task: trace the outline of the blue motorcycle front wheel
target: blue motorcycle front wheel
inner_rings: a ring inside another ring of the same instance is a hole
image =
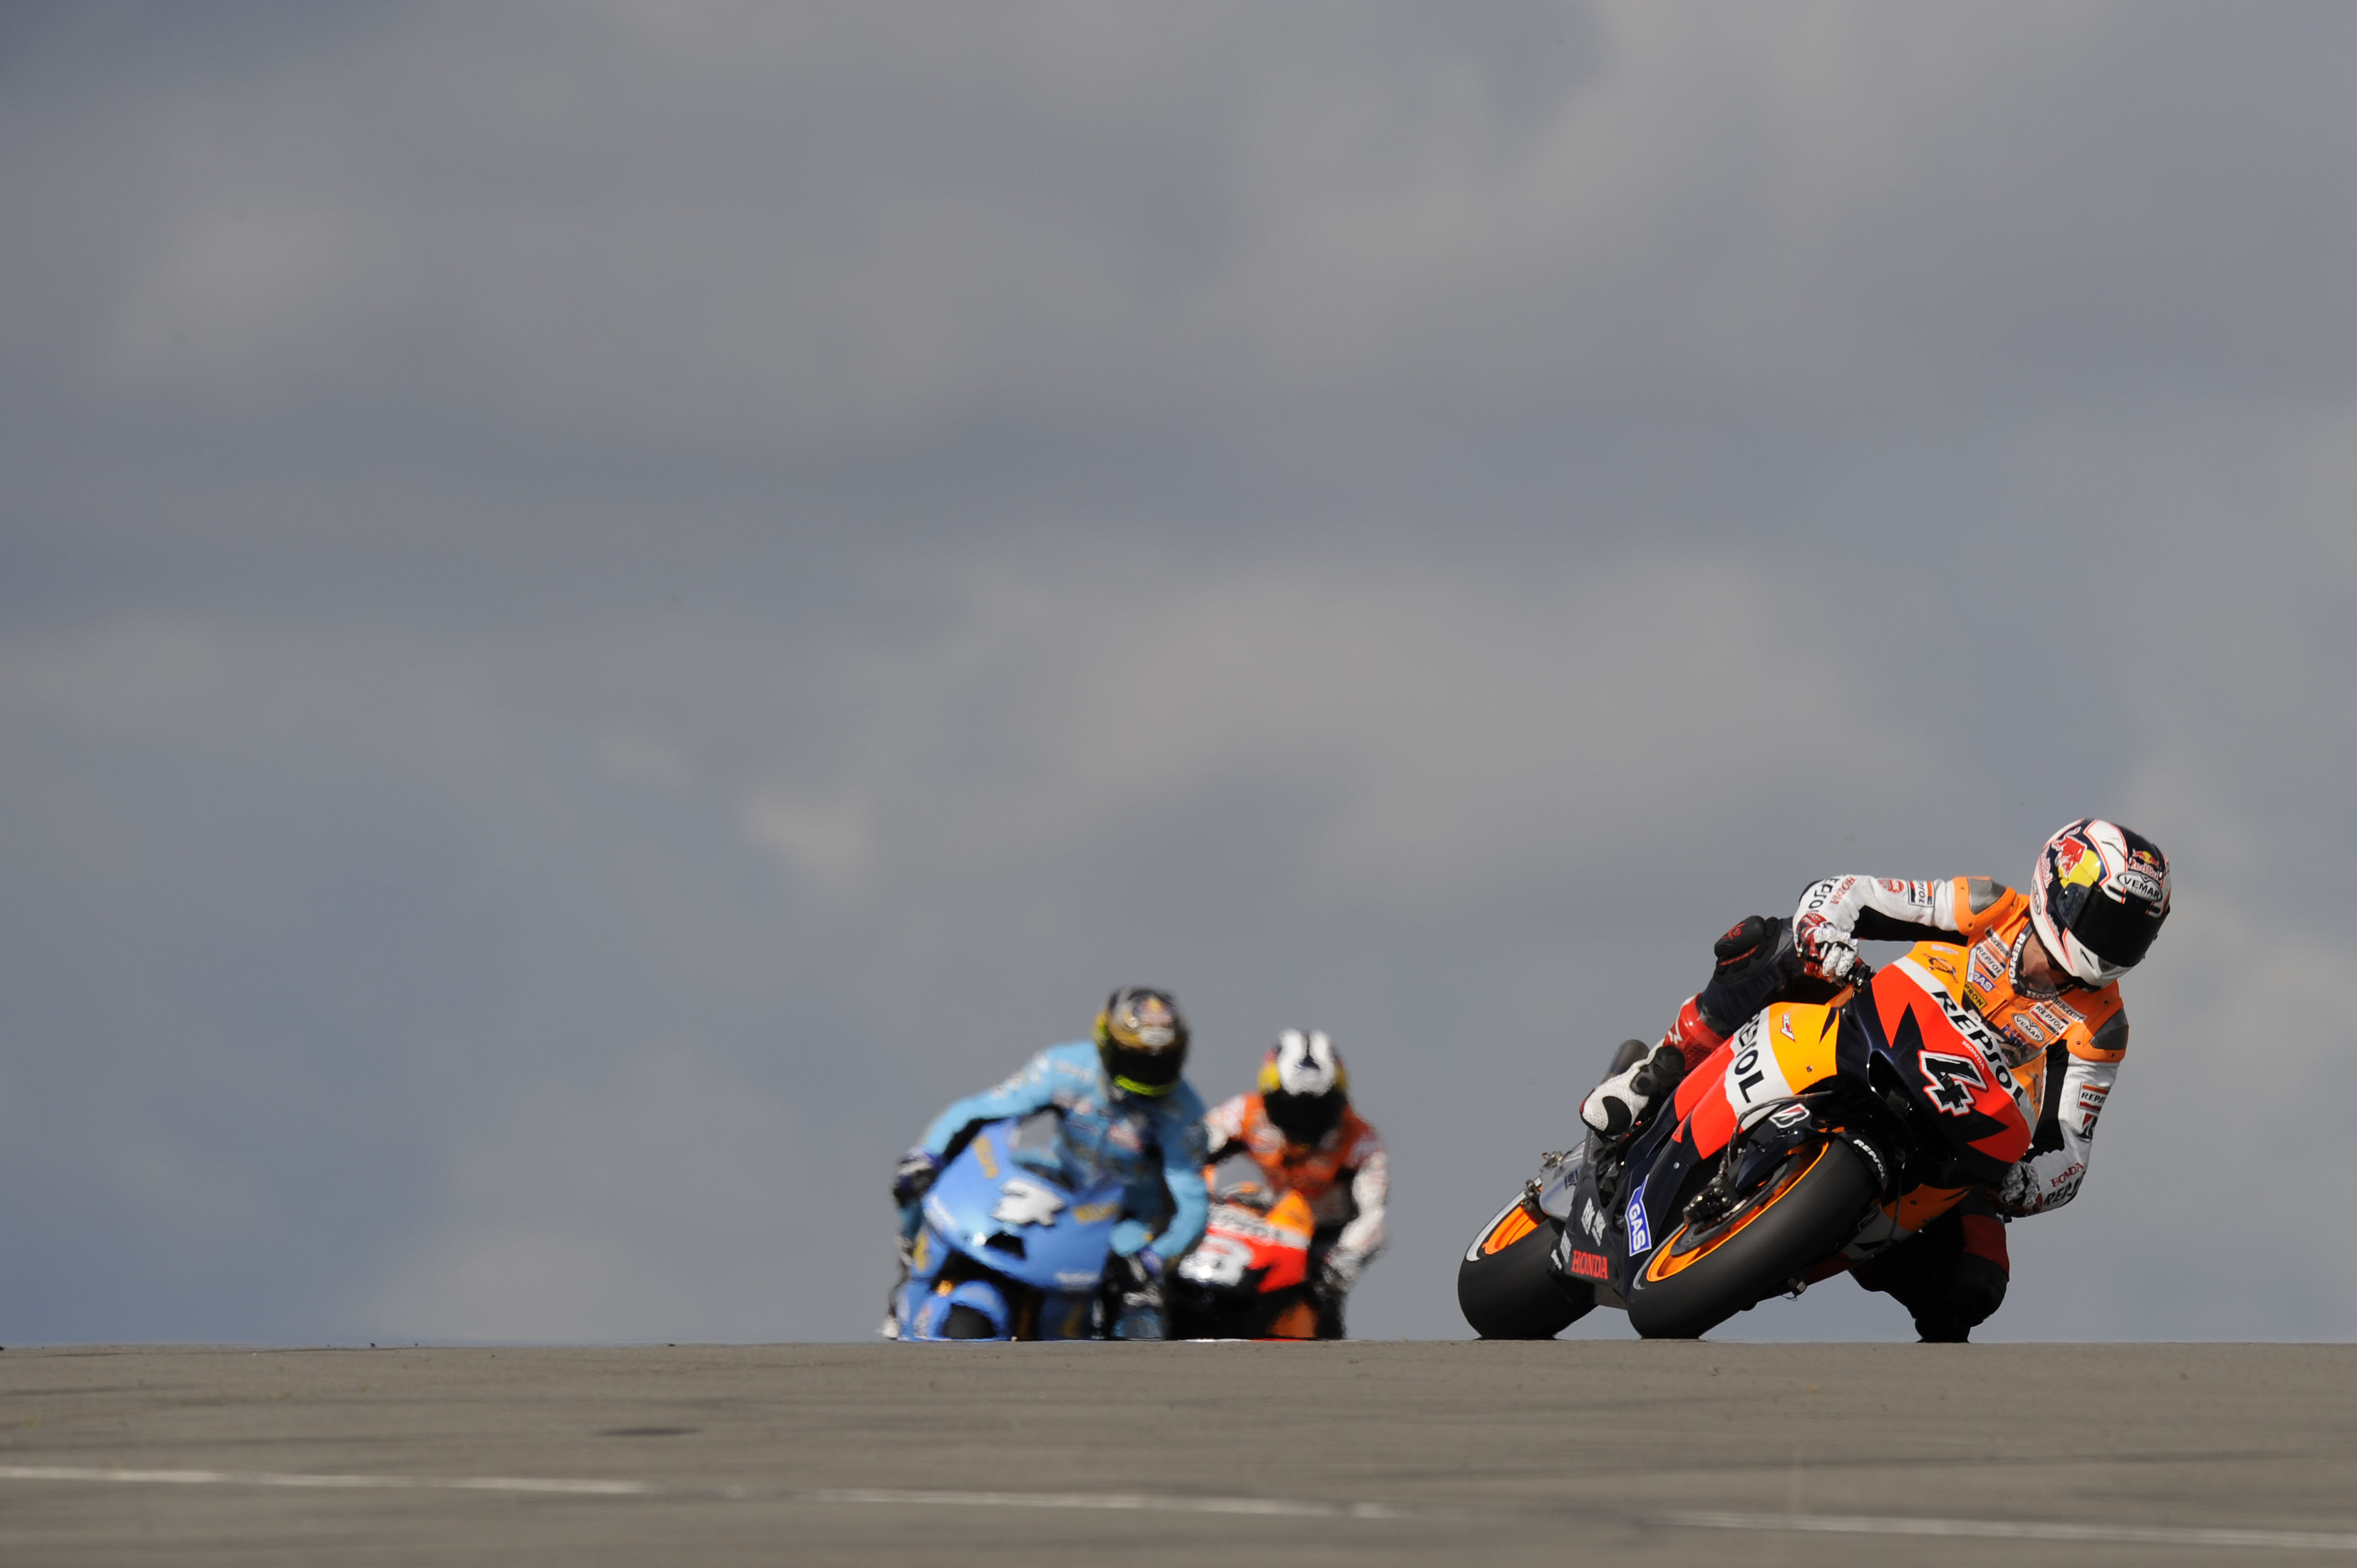
[[[953,1340],[987,1340],[1000,1337],[996,1328],[988,1316],[977,1309],[962,1304],[951,1305],[942,1326],[942,1337]]]

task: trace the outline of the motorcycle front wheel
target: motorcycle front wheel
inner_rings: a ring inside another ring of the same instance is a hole
[[[946,1314],[942,1331],[942,1338],[955,1340],[988,1340],[1001,1337],[996,1325],[983,1313],[971,1306],[961,1304],[952,1306]]]
[[[1461,1260],[1457,1290],[1461,1312],[1479,1337],[1488,1339],[1548,1339],[1595,1307],[1592,1293],[1584,1285],[1559,1280],[1548,1265],[1563,1225],[1525,1197],[1510,1206],[1487,1225]]]
[[[1878,1184],[1860,1155],[1846,1142],[1830,1140],[1795,1152],[1769,1181],[1737,1208],[1702,1223],[1683,1222],[1653,1251],[1631,1294],[1627,1306],[1632,1327],[1648,1338],[1695,1338],[1786,1286],[1843,1243],[1876,1194]]]

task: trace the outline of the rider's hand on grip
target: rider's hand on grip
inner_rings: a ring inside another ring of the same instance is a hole
[[[1353,1249],[1338,1246],[1329,1251],[1321,1264],[1316,1289],[1329,1299],[1339,1299],[1348,1294],[1354,1285],[1367,1261],[1361,1253]]]
[[[920,1200],[933,1183],[941,1168],[939,1159],[920,1146],[913,1148],[902,1156],[895,1170],[892,1185],[892,1194],[895,1204],[904,1206]]]
[[[1852,938],[1820,914],[1812,913],[1800,916],[1793,928],[1795,944],[1808,973],[1823,980],[1840,982],[1857,964],[1859,954]]]
[[[1117,1258],[1129,1259],[1145,1255],[1155,1233],[1146,1223],[1134,1218],[1121,1219],[1115,1226],[1111,1240],[1111,1249]],[[1158,1256],[1152,1267],[1158,1270]]]

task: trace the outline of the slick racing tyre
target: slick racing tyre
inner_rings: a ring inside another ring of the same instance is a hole
[[[1457,1296],[1467,1322],[1482,1339],[1548,1339],[1594,1307],[1593,1295],[1584,1284],[1558,1280],[1548,1264],[1562,1231],[1562,1223],[1539,1210],[1529,1199],[1518,1199],[1490,1222],[1460,1262]]]
[[[1652,1252],[1629,1297],[1631,1326],[1644,1337],[1695,1338],[1779,1291],[1842,1244],[1877,1193],[1877,1182],[1859,1155],[1846,1142],[1830,1140],[1797,1150],[1753,1193],[1732,1209],[1703,1222],[1684,1221]]]

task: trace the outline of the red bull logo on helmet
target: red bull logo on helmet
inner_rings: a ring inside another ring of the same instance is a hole
[[[2058,882],[2064,886],[2089,886],[2095,884],[2103,875],[2104,868],[2101,854],[2077,832],[2057,840],[2054,850],[2055,870]]]
[[[2058,877],[2066,882],[2074,880],[2072,875],[2091,852],[2076,835],[2060,838],[2054,845],[2054,869]]]

